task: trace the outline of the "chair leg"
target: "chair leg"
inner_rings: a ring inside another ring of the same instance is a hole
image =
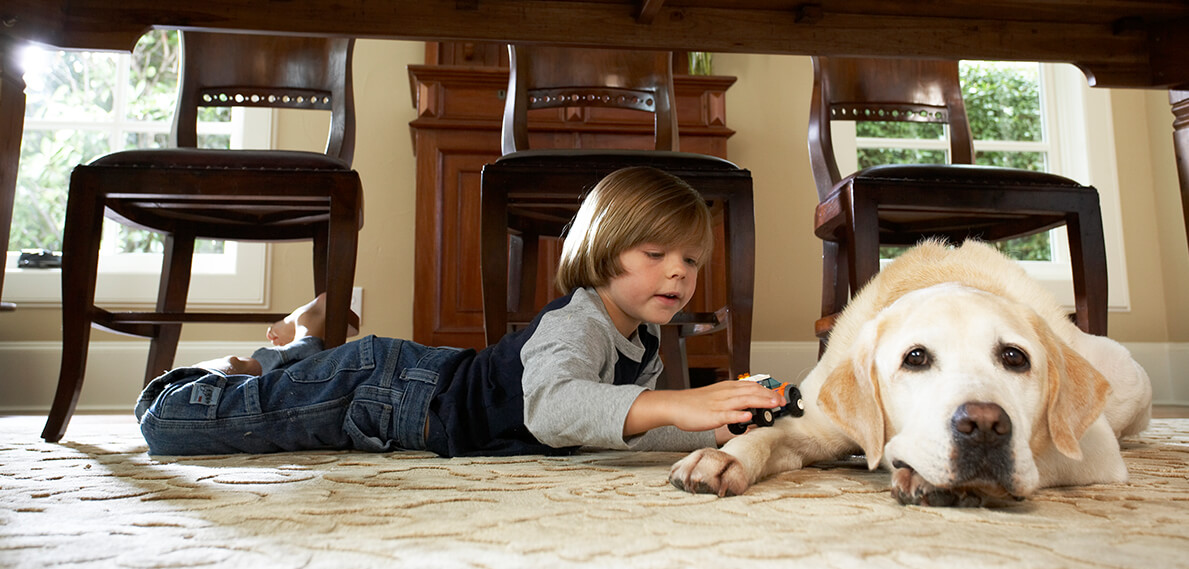
[[[729,378],[736,378],[750,371],[750,356],[755,274],[755,246],[754,207],[752,193],[748,191],[740,191],[724,202],[724,228],[727,268],[726,291],[729,305],[728,330]]]
[[[664,368],[662,375],[658,380],[656,388],[673,390],[682,389],[688,389],[690,385],[689,369],[687,363],[686,343],[679,326],[661,326],[660,349],[660,355]]]
[[[819,338],[819,359],[823,355],[828,344],[829,331],[816,330],[832,317],[836,317],[843,309],[848,301],[849,291],[849,282],[847,262],[847,257],[844,246],[836,242],[828,241],[823,241],[822,265],[823,270],[821,312],[822,318],[815,327],[815,332]]]
[[[327,253],[323,267],[327,309],[324,347],[330,348],[342,345],[346,340],[348,328],[350,304],[357,258],[359,221],[356,216],[359,194],[357,188],[353,198],[344,198],[337,195],[332,199],[327,241]]]
[[[526,306],[523,302],[523,291],[524,277],[523,273],[525,248],[523,235],[508,234],[508,258],[507,295],[506,304],[508,313],[519,311],[521,306]]]
[[[181,313],[185,311],[192,271],[192,266],[195,238],[192,232],[187,231],[166,235],[162,268],[156,307],[157,312],[172,313]],[[146,385],[153,379],[173,367],[182,328],[181,323],[155,324],[146,365],[144,380]]]
[[[512,288],[514,281],[509,280],[509,298],[516,297],[517,301],[515,309],[509,311],[520,312],[536,311],[536,289],[540,260],[540,235],[534,230],[523,231],[520,237],[522,241],[518,274],[519,282]],[[513,270],[510,264],[510,275]]]
[[[856,196],[854,192],[847,192],[845,203],[848,239],[850,246],[848,263],[849,267],[849,286],[851,295],[857,293],[879,270],[879,230],[877,205],[873,200],[860,196]]]
[[[1108,308],[1108,284],[1106,258],[1101,217],[1097,199],[1095,203],[1082,209],[1077,215],[1067,215],[1067,223],[1073,279],[1077,325],[1086,333],[1103,336],[1107,335]]]
[[[62,288],[62,324],[63,330],[62,353],[57,390],[41,437],[50,443],[60,441],[75,409],[84,378],[91,330],[91,318],[97,275],[99,248],[104,208],[102,196],[98,196],[77,175],[72,180],[63,239]]]
[[[312,242],[312,259],[314,291],[316,296],[325,292],[328,281],[329,245],[330,223],[317,225]]]
[[[507,331],[508,270],[508,237],[507,200],[503,185],[486,175],[481,182],[480,246],[482,299],[483,304],[485,341],[489,345],[496,343]]]

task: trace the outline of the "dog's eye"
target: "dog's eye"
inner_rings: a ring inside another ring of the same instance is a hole
[[[919,347],[915,347],[907,352],[904,356],[902,363],[903,368],[916,371],[927,369],[931,364],[932,357],[926,349]]]
[[[1030,370],[1030,362],[1027,354],[1022,350],[1014,346],[1003,346],[1000,350],[1000,359],[1006,369],[1017,372],[1025,372]]]

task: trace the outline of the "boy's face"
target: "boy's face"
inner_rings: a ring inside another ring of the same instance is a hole
[[[624,271],[597,290],[618,331],[628,338],[642,322],[665,324],[690,301],[696,287],[699,249],[687,246],[672,247],[646,243],[623,251],[618,258]]]

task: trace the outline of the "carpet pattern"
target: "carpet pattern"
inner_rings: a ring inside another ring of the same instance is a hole
[[[1142,435],[1123,442],[1131,479],[1127,484],[1044,490],[1027,501],[996,509],[939,509],[899,506],[889,494],[887,472],[868,472],[858,459],[783,474],[752,488],[745,496],[722,499],[680,492],[667,484],[667,470],[680,453],[585,452],[569,457],[443,459],[422,453],[313,452],[188,458],[150,457],[133,422],[75,422],[60,445],[39,440],[42,417],[4,417],[0,419],[0,567],[478,567],[764,567],[768,566],[945,568],[966,567],[1189,567],[1189,419],[1159,419]]]

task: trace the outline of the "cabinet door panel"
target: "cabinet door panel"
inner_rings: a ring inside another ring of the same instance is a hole
[[[498,149],[498,135],[491,133],[471,133],[459,131],[438,131],[418,134],[418,163],[433,163],[434,176],[423,176],[419,167],[417,206],[414,340],[424,344],[481,348],[483,344],[483,327],[479,253],[479,211],[480,179],[482,166],[499,155],[491,150],[493,143]]]

